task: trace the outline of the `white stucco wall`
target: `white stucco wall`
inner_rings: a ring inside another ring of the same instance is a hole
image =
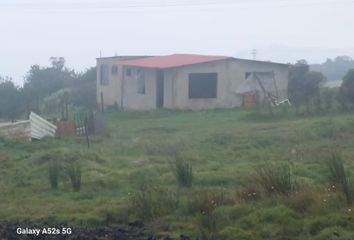
[[[137,88],[137,78],[136,76],[138,68],[131,68],[131,76],[124,75],[124,83],[123,100],[124,110],[130,111],[137,110],[151,110],[156,108],[156,80],[157,74],[155,69],[146,69],[140,68],[144,75],[145,83],[145,94],[138,93]],[[128,68],[127,66],[123,68]]]
[[[246,72],[274,72],[275,79],[281,98],[287,98],[288,76],[288,67],[285,65],[247,60],[237,59],[224,60],[200,64],[191,65],[175,68],[163,70],[164,80],[164,108],[173,109],[188,109],[195,110],[221,108],[232,108],[242,105],[242,95],[234,93],[236,90],[245,79]],[[156,108],[156,95],[157,69],[139,68],[144,72],[145,86],[145,94],[138,94],[137,89],[136,68],[125,66],[118,66],[118,75],[112,75],[111,68],[115,61],[112,57],[105,59],[98,59],[97,64],[97,102],[100,103],[100,92],[103,92],[105,105],[114,105],[115,101],[119,106],[123,105],[124,109],[132,111],[139,110],[151,110]],[[205,99],[189,99],[189,73],[218,73],[217,86],[217,97]],[[109,85],[103,87],[100,83],[100,64],[109,64]],[[126,68],[131,68],[131,76],[126,75]]]
[[[118,71],[117,75],[112,75],[112,66],[117,64],[114,63],[114,59],[108,58],[102,58],[97,60],[96,70],[97,74],[96,88],[97,90],[97,103],[101,104],[101,92],[103,93],[104,99],[104,104],[107,105],[114,105],[116,101],[119,106],[121,102],[121,88],[123,72],[122,66],[117,65],[118,67]],[[101,67],[99,67],[103,64],[107,64],[108,65],[109,73],[109,84],[107,85],[101,85],[100,83]]]
[[[274,72],[275,79],[279,90],[279,94],[283,98],[287,98],[288,72],[288,67],[284,65],[262,62],[235,59],[233,60],[226,60],[208,63],[192,65],[168,70],[165,70],[165,108],[174,109],[188,109],[195,110],[219,108],[231,108],[243,105],[242,104],[242,95],[234,93],[236,90],[245,79],[246,72],[251,72],[255,71],[262,72]],[[188,88],[189,74],[194,73],[212,73],[214,72],[218,73],[217,88],[217,98],[199,99],[189,99]]]

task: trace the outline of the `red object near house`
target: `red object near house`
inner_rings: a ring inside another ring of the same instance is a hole
[[[249,107],[256,106],[259,102],[259,97],[257,92],[253,92],[251,93],[247,93],[243,94],[243,106],[245,107]]]
[[[72,136],[76,135],[76,126],[74,121],[63,121],[59,122],[56,122],[55,124],[57,127],[57,135],[60,136]]]

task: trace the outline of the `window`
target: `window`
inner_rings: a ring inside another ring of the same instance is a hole
[[[118,71],[118,66],[117,65],[113,65],[111,69],[112,76],[113,75],[117,75]]]
[[[245,79],[246,79],[253,73],[249,72],[246,72],[245,75]]]
[[[140,94],[145,94],[145,80],[143,72],[141,70],[137,70],[136,75],[137,89],[137,93]]]
[[[130,68],[127,68],[126,71],[126,76],[131,76],[131,72],[132,72]]]
[[[191,73],[193,74],[189,74],[189,98],[191,99],[208,98],[216,98],[217,93],[217,73]]]
[[[100,67],[100,84],[103,85],[108,85],[109,83],[109,68],[107,64],[102,64]]]

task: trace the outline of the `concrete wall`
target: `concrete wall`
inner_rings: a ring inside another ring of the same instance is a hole
[[[188,109],[195,110],[221,108],[232,108],[242,105],[242,95],[236,94],[236,90],[244,80],[247,72],[274,72],[275,79],[279,92],[280,98],[287,98],[288,76],[288,67],[285,65],[256,61],[237,59],[224,60],[200,64],[191,65],[170,69],[163,70],[164,80],[164,108],[173,109]],[[140,68],[144,74],[145,84],[145,94],[139,94],[137,91],[137,82],[136,73],[139,68],[136,68],[118,65],[118,74],[113,76],[111,70],[115,60],[111,58],[97,60],[97,100],[100,104],[100,93],[103,92],[105,105],[114,105],[115,101],[119,106],[123,106],[125,110],[151,110],[156,108],[156,87],[157,69]],[[189,99],[189,73],[218,73],[217,86],[217,97],[205,99]],[[100,64],[109,64],[109,85],[103,87],[100,83]],[[131,69],[131,76],[127,76],[126,71],[127,67]]]
[[[115,59],[111,58],[99,58],[101,59],[97,59],[97,63],[96,67],[97,71],[97,79],[96,83],[97,95],[97,103],[101,104],[101,92],[103,93],[104,99],[104,104],[107,105],[114,105],[116,102],[120,107],[121,101],[121,88],[123,73],[123,67],[118,65],[118,71],[117,75],[113,75],[112,72],[112,66],[115,65]],[[101,67],[99,67],[103,64],[107,64],[108,65],[109,73],[109,84],[107,85],[101,85],[100,82],[101,71]]]
[[[124,89],[123,94],[123,100],[124,110],[132,111],[135,110],[151,110],[156,108],[156,86],[157,70],[155,69],[139,68],[131,68],[131,76],[128,76],[125,74],[123,82]],[[138,93],[137,87],[138,83],[137,78],[137,71],[139,70],[143,73],[145,82],[145,94]],[[130,67],[124,67],[125,70]]]
[[[245,79],[246,73],[255,71],[260,72],[274,72],[276,82],[281,98],[287,98],[288,74],[288,67],[284,65],[262,62],[234,59],[201,64],[192,65],[168,70],[165,70],[165,102],[164,107],[171,109],[188,109],[195,110],[219,108],[231,108],[243,105],[242,104],[242,95],[234,93],[236,90]],[[201,99],[189,99],[188,92],[189,73],[211,73],[215,71],[218,75],[217,86],[217,98]]]
[[[165,71],[165,102],[164,107],[172,109],[189,109],[196,110],[218,108],[231,108],[237,106],[242,99],[234,94],[232,94],[232,86],[233,82],[232,71],[232,61],[228,60],[224,60],[220,61],[186,66]],[[217,98],[197,99],[189,99],[189,73],[217,73]]]

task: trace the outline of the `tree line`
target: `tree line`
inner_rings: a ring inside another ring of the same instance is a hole
[[[40,112],[51,113],[61,111],[65,106],[69,105],[83,107],[92,109],[96,107],[96,91],[95,87],[96,79],[96,67],[89,68],[85,71],[80,73],[66,67],[64,58],[60,57],[50,57],[50,66],[44,67],[37,65],[32,65],[24,78],[24,83],[22,87],[16,86],[10,77],[0,77],[0,118],[13,120],[23,117],[31,111]]]
[[[349,70],[354,68],[354,61],[351,57],[347,56],[339,56],[333,59],[328,58],[324,63],[318,64],[312,64],[310,65],[310,69],[314,71],[320,72],[330,81],[335,80],[339,80],[343,79],[344,76]]]
[[[24,85],[21,87],[16,86],[10,77],[0,77],[0,119],[7,119],[14,120],[18,118],[23,118],[31,111],[38,113],[52,113],[65,112],[65,108],[72,106],[82,107],[92,109],[96,108],[96,68],[92,67],[80,73],[66,67],[64,58],[60,57],[51,57],[49,66],[44,67],[37,65],[32,65],[26,75],[24,80]],[[290,65],[288,90],[291,103],[295,106],[296,112],[304,106],[307,112],[310,112],[310,107],[314,105],[317,110],[334,108],[336,102],[344,109],[349,109],[354,108],[354,68],[348,71],[344,77],[342,86],[338,89],[321,89],[321,85],[327,78],[320,72],[311,70],[309,64],[304,60],[299,60],[297,63]]]
[[[331,110],[335,107],[340,107],[345,110],[352,109],[354,108],[354,67],[346,72],[342,79],[343,81],[342,85],[338,88],[321,88],[321,85],[328,79],[320,72],[311,70],[310,67],[305,60],[299,60],[297,63],[290,66],[288,92],[289,90],[289,99],[295,107],[297,114],[301,107],[305,106],[306,112],[309,113],[312,105],[316,111]]]

